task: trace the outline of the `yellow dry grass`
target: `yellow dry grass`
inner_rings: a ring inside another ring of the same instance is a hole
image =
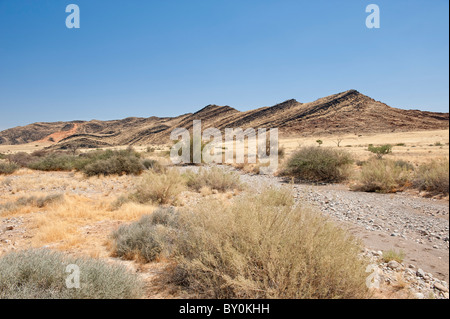
[[[146,205],[142,205],[134,203],[128,203],[116,210],[111,210],[111,205],[110,201],[100,201],[77,195],[67,195],[63,203],[50,206],[45,212],[35,215],[33,219],[33,226],[36,231],[32,241],[34,246],[39,247],[52,243],[62,242],[65,247],[81,243],[84,241],[83,234],[79,231],[83,226],[90,225],[103,221],[109,220],[120,221],[129,221],[137,219],[143,215],[153,212],[154,207]]]

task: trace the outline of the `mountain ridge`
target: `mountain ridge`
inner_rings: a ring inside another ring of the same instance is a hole
[[[202,120],[202,128],[216,127],[222,130],[226,128],[278,128],[281,135],[294,136],[353,133],[360,134],[383,132],[449,129],[449,113],[443,113],[393,108],[379,101],[373,99],[355,90],[349,90],[321,98],[312,102],[302,103],[293,98],[269,107],[262,107],[247,111],[240,111],[228,106],[208,105],[194,113],[189,113],[174,117],[130,117],[119,120],[99,121],[39,122],[24,126],[8,129],[0,132],[0,145],[12,145],[42,142],[52,143],[54,148],[67,148],[72,144],[89,148],[124,145],[166,144],[170,139],[170,132],[179,126],[192,130],[193,120]]]

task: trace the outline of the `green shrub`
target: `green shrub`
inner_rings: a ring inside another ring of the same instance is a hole
[[[357,184],[352,186],[352,190],[370,192],[390,193],[402,190],[410,185],[411,171],[404,167],[397,165],[393,160],[379,159],[373,159],[366,162],[362,167],[362,169],[358,178]]]
[[[438,161],[436,160],[429,163],[424,164],[420,165],[416,171],[415,177],[413,182],[414,186],[420,190],[426,191],[432,194],[438,194],[449,195],[449,159],[446,160]]]
[[[4,163],[0,162],[0,175],[9,175],[13,173],[19,169],[19,168],[16,164],[12,163]]]
[[[150,171],[145,174],[136,188],[136,191],[130,196],[132,200],[143,204],[147,203],[168,204],[176,204],[178,201],[178,196],[185,188],[185,180],[175,168],[164,173],[160,174]]]
[[[61,154],[51,154],[29,164],[28,167],[34,170],[47,171],[70,171],[74,169],[78,158],[77,156]]]
[[[94,259],[70,257],[62,253],[45,250],[26,250],[28,251],[13,252],[0,257],[0,299],[113,299],[138,298],[143,295],[143,286],[136,275],[130,273],[124,266],[112,265]],[[66,287],[66,280],[70,274],[66,270],[67,265],[77,265],[80,270],[80,289]]]
[[[370,146],[369,144],[368,150],[376,155],[378,159],[380,159],[385,155],[392,153],[392,145],[388,144],[383,145],[379,146],[374,146],[371,144]]]
[[[268,204],[263,194],[258,196],[248,196],[226,205],[219,201],[206,201],[181,213],[178,218],[180,231],[175,234],[173,258],[177,261],[177,266],[171,274],[174,282],[184,286],[197,297],[210,298],[241,298],[246,299],[295,298],[361,298],[366,296],[366,261],[359,257],[361,247],[346,233],[324,218],[321,213],[304,206],[279,205],[278,200]]]
[[[144,169],[144,167],[138,158],[133,156],[121,156],[117,155],[106,159],[98,160],[85,166],[80,170],[87,176],[97,176],[102,175],[106,176],[111,175],[115,175],[132,174],[137,175],[141,173]]]
[[[210,189],[214,189],[221,192],[225,192],[230,190],[239,189],[243,189],[240,180],[239,175],[232,172],[227,172],[221,169],[216,167],[212,167],[211,169],[201,169],[196,173],[189,171],[185,174],[187,181],[187,186],[197,191],[204,187],[209,187]]]
[[[340,182],[346,180],[349,174],[349,167],[352,162],[351,154],[343,150],[338,150],[330,148],[320,147],[304,147],[295,152],[288,160],[284,169],[281,175],[291,176],[305,181],[314,182]]]
[[[170,239],[171,227],[176,226],[176,213],[174,209],[168,208],[160,208],[153,213],[142,217],[139,221],[126,225],[122,225],[112,234],[113,246],[113,253],[117,256],[126,259],[137,259],[146,262],[150,262],[156,260],[163,251]]]

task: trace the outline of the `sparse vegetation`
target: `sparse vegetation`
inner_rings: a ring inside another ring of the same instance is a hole
[[[387,263],[391,261],[395,261],[399,263],[402,263],[404,259],[405,255],[406,254],[402,251],[397,251],[393,249],[383,252],[383,257],[382,255],[383,261]]]
[[[391,193],[399,191],[409,186],[410,186],[411,172],[406,166],[396,165],[395,161],[384,159],[372,159],[363,164],[357,184],[352,186],[353,190],[369,192]]]
[[[163,251],[165,249],[166,243],[170,241],[170,234],[173,230],[172,227],[176,226],[176,220],[177,216],[175,210],[171,208],[161,208],[149,215],[145,215],[139,220],[128,225],[122,225],[112,234],[113,246],[113,254],[124,259],[136,259],[145,262],[155,261]]]
[[[428,192],[434,195],[438,194],[449,195],[449,159],[439,161],[435,160],[421,165],[417,168],[413,183],[415,187],[420,190]]]
[[[196,173],[189,171],[185,174],[187,181],[187,186],[195,190],[196,191],[200,191],[201,188],[206,187],[222,192],[238,189],[238,190],[243,189],[238,175],[232,172],[226,172],[219,168],[214,167],[210,169],[201,169]]]
[[[39,160],[33,161],[28,167],[35,170],[48,171],[69,171],[73,170],[76,166],[78,158],[76,156],[63,154],[52,154],[47,156],[46,156]]]
[[[23,152],[19,152],[19,153],[8,155],[7,157],[10,163],[16,164],[17,165],[21,167],[29,167],[29,165],[37,161],[38,159],[35,157],[27,153]]]
[[[305,206],[294,208],[276,200],[271,203],[265,201],[266,196],[273,197],[273,193],[268,195],[264,193],[259,196],[248,196],[227,206],[215,201],[206,202],[180,215],[180,231],[175,241],[174,257],[178,264],[173,274],[175,282],[182,284],[197,296],[205,298],[363,298],[366,294],[365,279],[365,262],[358,257],[359,247],[345,232],[337,228],[323,218],[320,213],[311,210]]]
[[[144,169],[144,167],[137,156],[124,156],[116,155],[107,159],[99,160],[85,166],[81,171],[87,176],[95,176],[102,175],[106,176],[111,175],[117,175],[130,174],[137,175],[141,173]]]
[[[148,170],[152,170],[157,173],[160,173],[164,171],[165,169],[161,164],[159,161],[151,159],[146,159],[142,161],[143,166]]]
[[[136,258],[146,261],[152,261],[161,256],[175,261],[176,265],[168,275],[171,282],[180,285],[200,298],[358,298],[366,296],[365,275],[366,261],[359,256],[360,245],[342,230],[327,221],[320,213],[303,206],[294,207],[286,189],[281,190],[270,189],[257,196],[246,196],[225,207],[220,201],[207,200],[194,207],[177,212],[167,209],[156,211],[154,215],[145,216],[139,221],[120,228],[113,234],[114,244],[114,253],[125,258]]]
[[[329,148],[305,147],[295,152],[287,161],[286,165],[282,172],[282,175],[291,176],[305,181],[314,182],[340,182],[346,180],[349,175],[349,166],[352,162],[351,154],[343,150],[338,150]]]
[[[47,250],[26,250],[28,251],[12,252],[0,258],[0,299],[115,299],[138,298],[143,295],[143,286],[136,276],[130,273],[124,266],[112,265],[94,259],[70,257],[59,252],[54,252]],[[66,280],[69,274],[65,271],[68,265],[77,265],[80,270],[80,289],[67,289]]]
[[[414,165],[407,161],[402,160],[398,160],[394,162],[394,164],[395,166],[403,168],[410,171],[414,171],[415,169]]]
[[[185,188],[185,180],[176,169],[171,169],[164,173],[159,174],[152,171],[146,173],[137,187],[135,193],[132,194],[130,198],[134,201],[141,203],[173,204],[177,204],[179,195]]]
[[[382,159],[384,155],[386,155],[392,153],[392,145],[388,144],[384,144],[386,145],[377,146],[369,145],[368,149],[370,152],[375,154],[378,159]]]
[[[39,208],[42,208],[53,203],[62,201],[65,197],[61,194],[51,194],[44,196],[29,196],[19,197],[16,201],[4,203],[5,204],[0,204],[0,212],[10,212],[15,210],[21,207],[27,206],[31,206]]]
[[[8,156],[9,161],[22,167],[27,167],[34,170],[49,171],[70,171],[75,170],[82,171],[85,175],[90,176],[106,175],[139,174],[145,169],[140,160],[140,154],[131,149],[119,151],[113,151],[109,150],[105,151],[96,151],[79,155],[63,152],[54,152],[36,151],[31,154],[25,153],[21,153],[13,154]]]
[[[13,163],[6,163],[0,162],[0,175],[9,175],[13,173],[19,169],[19,168],[20,167]]]

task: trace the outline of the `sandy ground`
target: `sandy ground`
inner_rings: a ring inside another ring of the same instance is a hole
[[[409,132],[363,135],[356,135],[330,136],[307,138],[302,138],[280,137],[280,145],[286,148],[286,154],[289,154],[300,146],[318,145],[316,141],[323,140],[323,146],[329,146],[336,147],[339,141],[341,147],[352,153],[361,160],[365,160],[371,156],[371,153],[367,151],[368,145],[372,144],[376,145],[389,144],[393,145],[393,152],[391,156],[394,159],[401,159],[411,161],[417,163],[422,163],[434,158],[445,157],[449,157],[449,130],[440,130],[436,131],[429,131]]]

